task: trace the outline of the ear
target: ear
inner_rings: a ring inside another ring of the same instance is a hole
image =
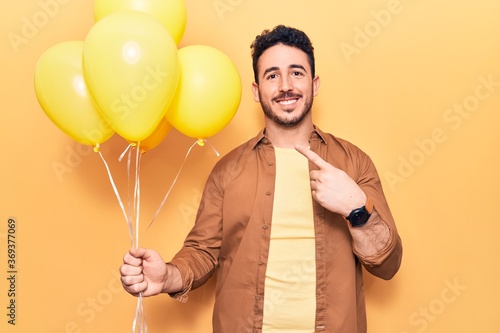
[[[312,83],[313,83],[313,96],[317,96],[319,90],[320,84],[320,78],[319,76],[315,76]]]
[[[257,102],[260,102],[259,91],[259,87],[257,83],[253,82],[252,85],[252,91],[254,96],[254,100]]]

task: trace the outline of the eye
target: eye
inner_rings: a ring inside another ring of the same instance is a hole
[[[275,73],[272,73],[268,75],[267,78],[269,80],[271,80],[276,78],[279,76]]]
[[[296,76],[298,77],[303,76],[303,73],[299,71],[293,71],[292,74],[292,76]]]

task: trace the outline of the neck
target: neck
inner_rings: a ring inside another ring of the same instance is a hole
[[[292,149],[298,145],[306,147],[309,146],[309,139],[310,135],[314,128],[312,123],[306,124],[302,124],[296,127],[292,128],[288,128],[276,126],[274,123],[266,123],[266,137],[272,142],[273,146],[284,148],[288,148]]]

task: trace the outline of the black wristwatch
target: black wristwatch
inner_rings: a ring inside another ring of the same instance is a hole
[[[353,227],[358,227],[363,226],[367,222],[370,217],[372,212],[373,206],[370,200],[368,199],[367,198],[367,203],[363,207],[355,209],[346,217],[346,221],[347,219]]]

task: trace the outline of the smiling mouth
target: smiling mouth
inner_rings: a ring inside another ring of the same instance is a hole
[[[273,99],[273,101],[281,105],[287,106],[296,103],[302,96],[298,94],[284,93],[285,94],[281,94]]]
[[[293,104],[297,102],[297,99],[289,99],[287,100],[281,100],[277,102],[281,105],[287,106]]]

